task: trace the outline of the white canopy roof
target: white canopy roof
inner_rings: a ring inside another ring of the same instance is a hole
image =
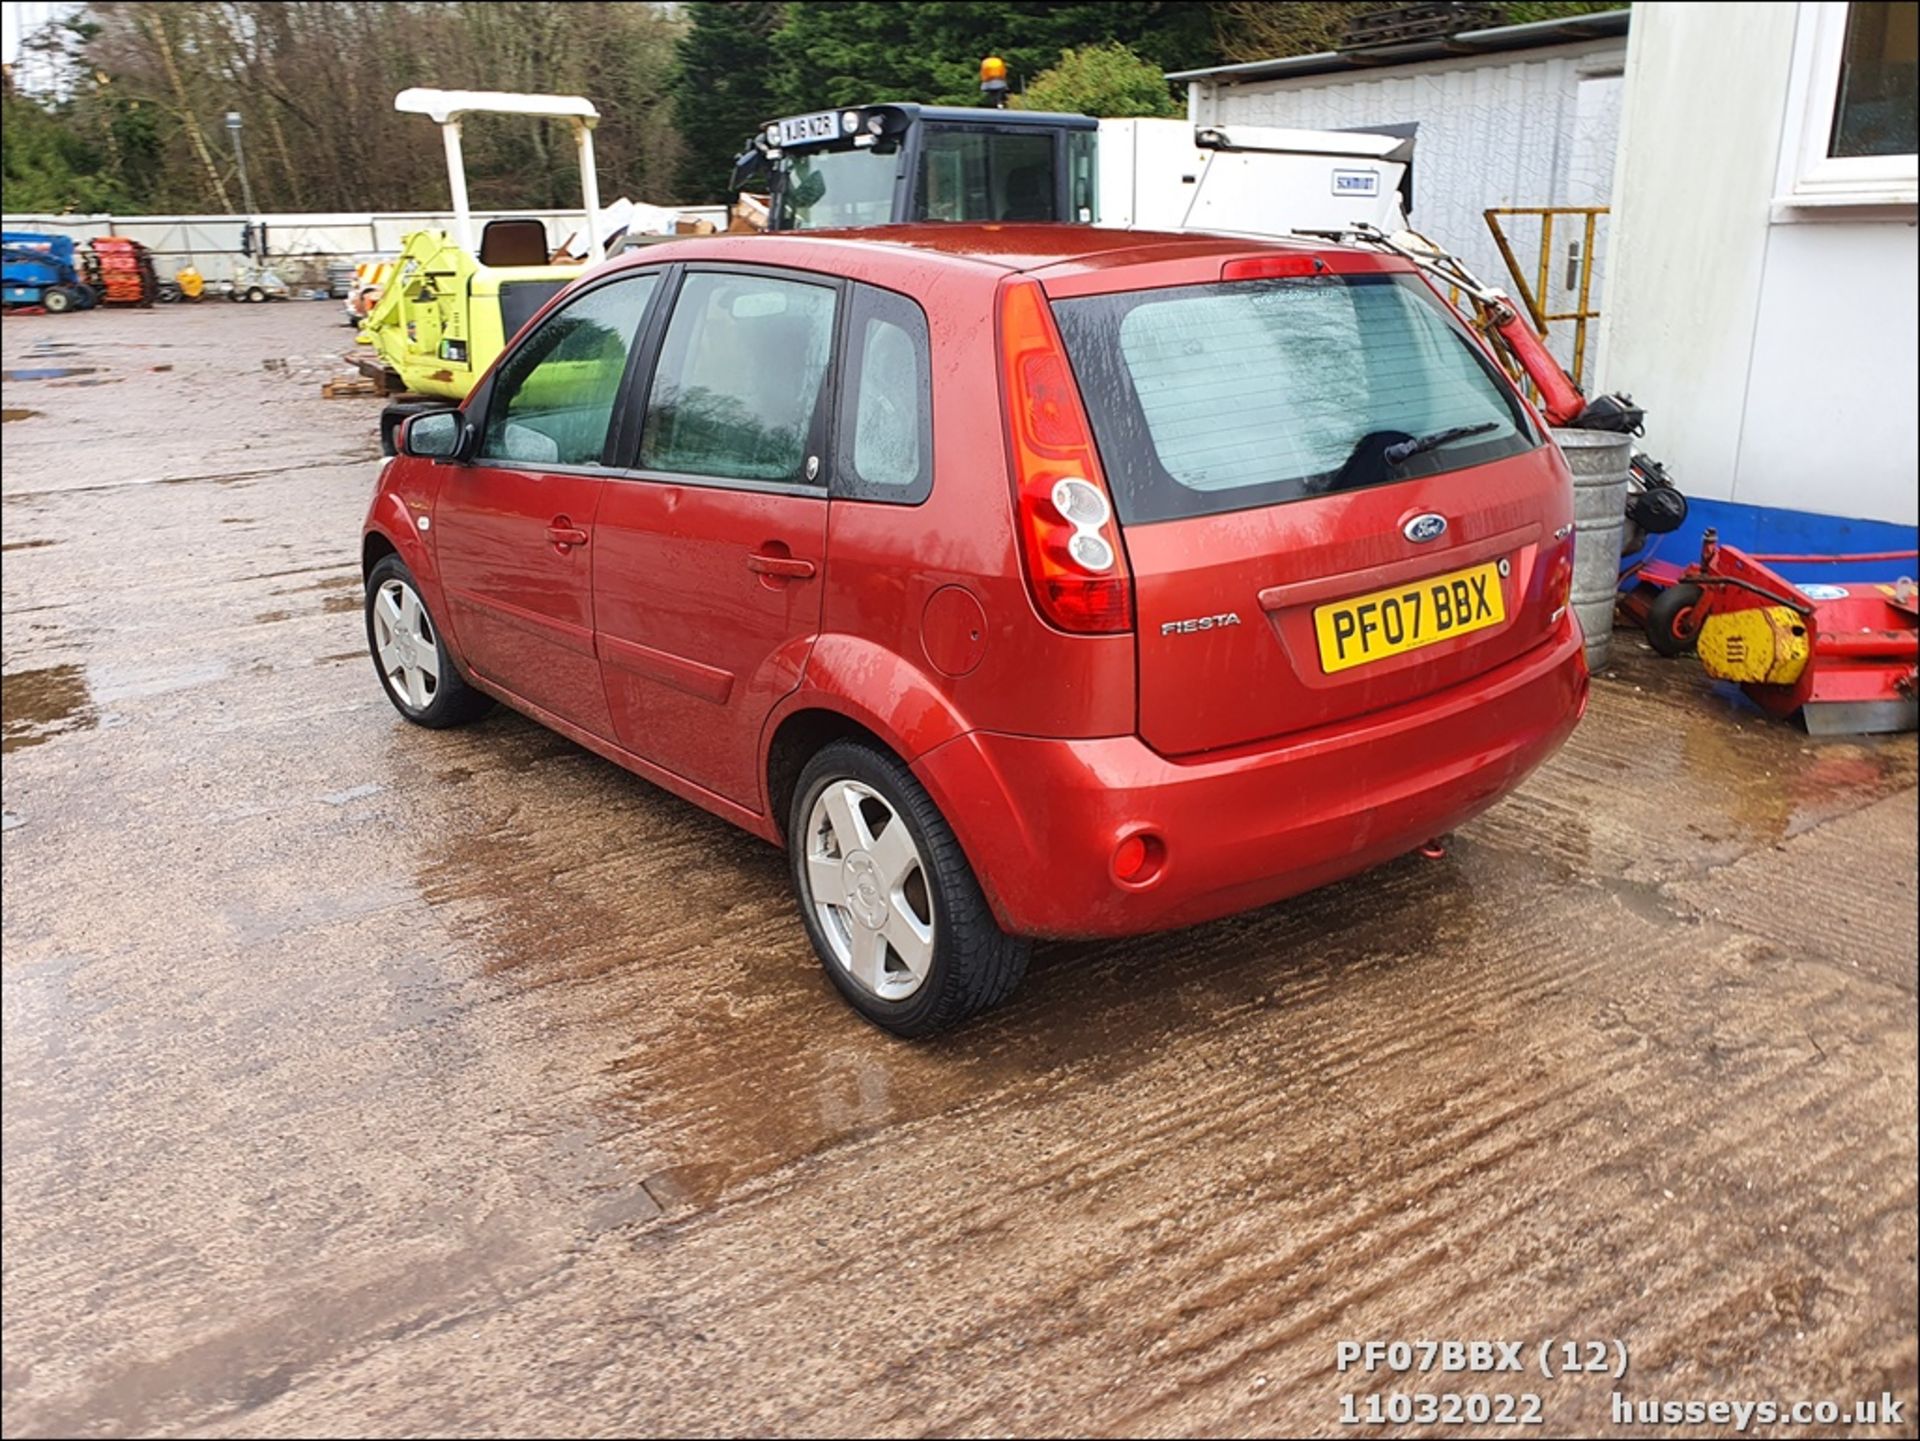
[[[394,101],[396,111],[425,114],[441,125],[472,112],[497,113],[582,120],[591,126],[599,118],[597,110],[585,97],[484,91],[449,90],[415,87],[400,92]]]

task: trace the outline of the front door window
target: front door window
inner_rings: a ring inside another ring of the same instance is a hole
[[[483,462],[525,468],[599,466],[602,462],[613,407],[634,341],[659,276],[651,272],[589,290],[543,321],[537,331],[507,359],[494,383],[479,457]]]

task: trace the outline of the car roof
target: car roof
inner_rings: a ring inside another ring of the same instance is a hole
[[[893,258],[906,264],[944,262],[957,268],[999,272],[1084,272],[1166,261],[1263,252],[1322,253],[1342,248],[1320,240],[1198,232],[1168,232],[1054,222],[1020,224],[922,223],[843,229],[691,238],[640,248],[635,254],[651,264],[663,259],[733,259],[778,265],[783,257],[813,268],[833,269],[836,255],[866,271]],[[1393,258],[1365,252],[1387,262]]]

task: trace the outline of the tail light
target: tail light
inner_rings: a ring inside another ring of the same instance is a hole
[[[1574,541],[1570,536],[1556,547],[1547,565],[1542,595],[1549,610],[1549,624],[1557,624],[1569,604],[1574,568]]]
[[[1131,582],[1112,503],[1066,354],[1037,283],[1012,281],[1003,290],[1000,314],[1000,340],[1022,554],[1030,588],[1042,616],[1062,630],[1079,633],[1120,633],[1132,629]]]

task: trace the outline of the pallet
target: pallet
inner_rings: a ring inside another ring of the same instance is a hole
[[[387,393],[386,387],[377,380],[359,376],[331,378],[323,382],[321,389],[323,398],[330,399],[368,397],[381,397]]]
[[[1408,3],[1394,8],[1358,14],[1347,21],[1336,49],[1346,52],[1449,40],[1458,33],[1501,24],[1502,13],[1496,5],[1485,3]]]

